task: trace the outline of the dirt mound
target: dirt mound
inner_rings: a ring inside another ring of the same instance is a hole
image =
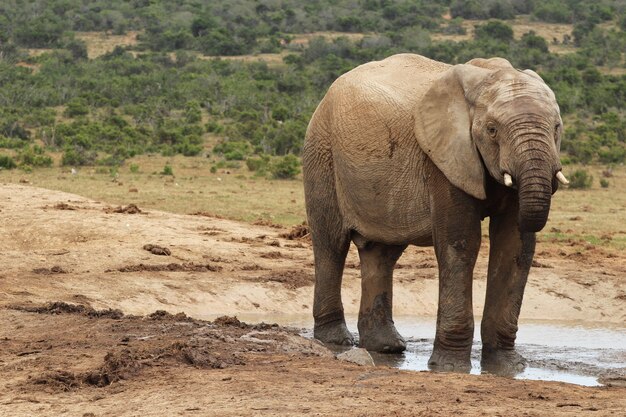
[[[278,236],[285,238],[289,240],[294,240],[301,239],[310,238],[310,230],[305,221],[302,224],[294,226],[289,232],[283,233]]]
[[[43,268],[36,268],[31,271],[34,273],[40,275],[48,275],[61,274],[65,274],[68,272],[59,266],[54,266],[50,268],[41,267]]]
[[[25,305],[21,306],[11,306],[12,309],[27,312],[43,314],[51,314],[55,315],[62,314],[78,314],[95,318],[102,318],[121,319],[124,315],[121,310],[115,309],[109,309],[97,310],[89,306],[78,304],[70,304],[63,302],[57,301],[41,306],[29,306]]]
[[[123,272],[139,272],[144,271],[157,272],[161,271],[180,272],[217,272],[222,270],[221,266],[206,264],[197,264],[192,262],[190,263],[173,263],[157,265],[144,264],[128,265],[116,269],[116,271]],[[104,272],[113,272],[110,269]]]
[[[171,252],[169,248],[164,247],[156,245],[148,244],[147,244],[143,246],[143,249],[153,254],[157,255],[166,256],[170,256]]]
[[[137,205],[136,205],[132,203],[126,206],[119,206],[114,208],[110,207],[105,208],[103,212],[108,213],[135,214],[139,214],[144,213],[141,209],[139,209]]]
[[[71,205],[64,202],[60,202],[51,207],[57,210],[77,210],[80,208],[77,206]],[[46,208],[48,208],[48,206],[43,207]]]
[[[211,213],[204,211],[198,211],[196,212],[190,213],[190,215],[197,216],[208,217],[218,219],[224,219],[224,217],[213,213]]]
[[[87,373],[82,377],[85,383],[99,387],[103,387],[122,380],[127,379],[137,374],[143,365],[135,353],[128,349],[125,349],[120,352],[108,352],[104,358],[104,362],[100,368],[93,372]]]
[[[196,343],[191,344],[187,342],[176,342],[169,347],[169,355],[178,361],[198,368],[217,369],[223,369],[235,365],[245,365],[246,363],[241,355],[237,353],[228,354],[223,352],[214,352],[207,346]]]
[[[164,310],[158,310],[150,314],[146,317],[153,320],[161,320],[184,321],[193,321],[193,319],[189,317],[183,312],[175,313],[177,314],[172,314]]]
[[[234,326],[238,327],[245,326],[245,323],[243,323],[235,316],[221,316],[219,317],[213,321],[213,324],[221,326]]]
[[[173,314],[160,310],[146,316],[134,316],[108,310],[97,311],[87,306],[56,302],[41,306],[16,307],[12,309],[14,317],[25,312],[35,312],[50,315],[43,319],[47,330],[43,336],[38,321],[28,320],[25,328],[20,328],[20,333],[31,332],[39,338],[36,344],[24,337],[7,338],[3,342],[3,348],[0,352],[0,363],[6,364],[27,355],[40,355],[20,371],[28,372],[28,377],[19,379],[22,389],[28,388],[50,392],[72,391],[86,387],[105,387],[123,380],[130,380],[147,370],[179,367],[185,365],[201,369],[223,369],[233,366],[242,366],[248,364],[248,354],[291,352],[301,352],[305,356],[327,354],[327,351],[298,336],[296,330],[284,329],[275,324],[247,324],[232,316],[222,316],[211,322],[193,319],[183,313]],[[85,337],[88,333],[89,341],[85,345]]]
[[[255,225],[264,226],[278,229],[282,229],[283,227],[282,225],[274,223],[270,220],[266,219],[258,219],[251,224]]]

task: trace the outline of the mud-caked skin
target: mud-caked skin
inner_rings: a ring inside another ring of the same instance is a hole
[[[554,94],[534,71],[515,69],[502,58],[475,59],[465,64],[452,66],[412,54],[403,54],[357,67],[335,81],[316,110],[309,125],[303,150],[303,174],[308,220],[311,232],[315,262],[315,290],[314,299],[315,337],[327,343],[354,343],[346,327],[341,300],[341,283],[345,260],[351,241],[358,248],[361,265],[362,288],[358,325],[360,345],[370,350],[389,353],[405,350],[406,344],[393,325],[393,267],[408,245],[434,246],[439,270],[439,294],[435,342],[429,364],[433,370],[469,371],[474,324],[472,301],[473,271],[481,242],[481,220],[490,216],[490,247],[486,297],[481,328],[484,366],[491,369],[519,369],[525,361],[514,351],[518,317],[535,247],[535,233],[546,225],[552,195],[562,177],[559,158],[562,124]]]
[[[392,318],[390,300],[387,293],[383,293],[376,296],[372,308],[360,312],[358,322],[358,329],[360,337],[359,346],[368,350],[386,353],[396,353],[403,352],[406,348],[406,342],[402,336],[396,331]]]
[[[314,328],[314,337],[317,339],[329,344],[348,346],[354,345],[355,341],[353,336],[349,331],[346,325],[345,320],[342,314],[335,314],[321,320],[317,319]]]

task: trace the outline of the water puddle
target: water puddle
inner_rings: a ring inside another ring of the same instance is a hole
[[[626,381],[626,327],[600,327],[588,324],[550,321],[535,322],[521,322],[516,345],[518,350],[528,361],[528,366],[523,372],[515,376],[516,379],[558,381],[586,386],[597,386],[602,385],[603,378],[618,378],[621,382]],[[402,354],[389,355],[373,353],[372,356],[376,364],[391,366],[405,370],[428,371],[427,362],[431,354],[435,332],[435,318],[398,317],[395,321],[398,330],[407,340],[407,350]],[[301,328],[305,336],[312,337],[312,318],[308,316],[279,316],[239,317],[245,321],[256,322],[263,321]],[[472,353],[472,367],[471,374],[480,374],[480,320],[477,318]],[[356,334],[356,318],[348,318],[348,328]]]

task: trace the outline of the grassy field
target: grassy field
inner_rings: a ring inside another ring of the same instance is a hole
[[[273,180],[256,176],[243,165],[239,168],[220,169],[215,173],[209,173],[214,162],[209,158],[199,157],[183,157],[141,156],[128,161],[124,166],[114,170],[104,167],[88,167],[80,169],[74,176],[68,168],[55,167],[24,172],[20,170],[0,171],[0,182],[29,183],[35,186],[69,192],[116,205],[133,203],[144,209],[156,209],[187,214],[201,212],[249,222],[261,219],[288,226],[300,223],[306,219],[301,180]],[[626,168],[622,166],[614,169],[607,188],[600,187],[599,181],[605,166],[585,167],[594,178],[592,188],[585,190],[560,190],[554,197],[549,223],[540,235],[542,241],[563,242],[584,247],[590,244],[620,250],[626,249]],[[167,163],[172,167],[174,176],[160,174]],[[580,167],[567,167],[563,170],[567,175]],[[131,172],[131,165],[135,165],[139,172]]]

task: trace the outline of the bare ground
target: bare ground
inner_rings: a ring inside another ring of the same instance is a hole
[[[9,183],[0,187],[1,230],[0,259],[4,267],[0,280],[0,415],[345,415],[349,416],[412,415],[623,415],[626,405],[626,389],[618,387],[586,388],[563,383],[513,380],[496,377],[408,372],[385,367],[368,368],[339,362],[324,347],[280,326],[246,325],[232,318],[214,318],[237,315],[308,314],[311,308],[313,272],[310,242],[301,230],[289,240],[289,231],[266,225],[252,225],[199,215],[180,215],[130,207],[114,207],[69,194]],[[602,248],[540,242],[522,313],[523,320],[544,318],[622,324],[626,319],[626,256]],[[436,310],[437,285],[435,259],[431,249],[411,248],[399,262],[394,290],[395,314],[433,316]],[[344,281],[344,303],[349,314],[357,313],[359,288],[358,258],[351,251]],[[478,314],[483,304],[487,251],[484,247],[475,276],[475,307]]]

